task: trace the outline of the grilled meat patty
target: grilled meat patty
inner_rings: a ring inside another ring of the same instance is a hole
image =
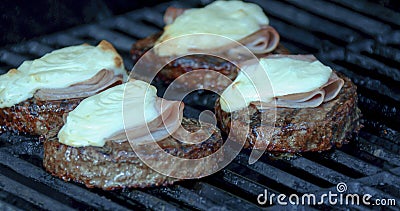
[[[246,109],[241,110],[228,113],[222,110],[218,99],[216,103],[216,115],[220,129],[227,134],[231,132],[232,137],[246,137],[245,148],[261,148],[266,146],[267,151],[272,152],[288,152],[292,153],[297,152],[329,150],[333,145],[340,146],[348,141],[354,132],[358,132],[361,126],[359,122],[360,115],[360,111],[357,107],[357,102],[356,87],[348,78],[341,75],[340,77],[344,79],[345,84],[336,98],[323,104],[316,108],[276,108],[276,120],[275,124],[261,123],[261,115],[267,120],[271,121],[274,117],[275,109],[266,109],[260,110],[255,106],[251,104],[248,107],[248,114]],[[239,130],[231,130],[231,123],[232,119],[238,122],[239,127],[246,127],[246,121],[250,121],[250,129],[248,135],[238,134]],[[272,131],[272,138],[269,142],[261,141],[266,136],[265,131]],[[257,142],[257,146],[255,146],[256,140],[261,140]]]
[[[31,135],[44,135],[50,137],[55,136],[64,124],[63,117],[64,114],[69,112],[76,108],[82,100],[86,98],[86,97],[57,100],[39,100],[34,97],[10,107],[0,108],[0,126],[1,124],[0,132],[9,131],[17,133],[23,133]],[[106,89],[122,83],[122,81],[118,81],[105,88]]]
[[[207,55],[191,55],[181,57],[165,65],[161,71],[156,75],[156,80],[161,81],[167,85],[183,74],[196,70],[204,69],[216,71],[226,76],[233,81],[236,77],[238,73],[238,68],[232,63],[220,58]],[[160,32],[138,41],[133,44],[130,53],[135,64],[149,49],[153,48],[155,43],[162,33]],[[221,83],[221,80],[213,80],[214,75],[208,75],[200,72],[196,78],[198,80],[184,81],[186,87],[193,88],[191,87],[202,88],[202,85],[210,83],[216,83],[213,87],[217,87],[221,91],[230,84]],[[275,54],[287,54],[290,52],[280,44],[272,53]],[[141,75],[135,75],[135,77],[140,79]],[[267,54],[259,55],[260,56],[264,56]]]
[[[44,142],[44,157],[43,164],[47,171],[51,172],[53,175],[70,182],[70,180],[84,184],[89,188],[96,187],[108,190],[131,187],[140,187],[157,186],[171,184],[179,179],[166,176],[153,170],[143,163],[133,150],[131,146],[127,140],[119,140],[107,141],[104,147],[71,147],[58,142],[57,138],[50,138]],[[191,144],[183,143],[170,136],[158,143],[161,148],[172,155],[180,158],[195,159],[205,157],[214,153],[222,146],[223,142],[218,128],[206,123],[202,123],[213,131],[211,137],[207,140],[199,144]],[[200,127],[200,123],[193,119],[183,118],[182,124],[185,129],[192,132],[197,131]],[[219,166],[211,166],[204,163],[199,163],[194,170],[199,176],[205,172],[212,172]],[[156,154],[151,154],[149,158],[158,160],[159,156]],[[159,165],[166,165],[161,160]]]
[[[18,133],[26,133],[32,135],[54,135],[63,125],[63,115],[73,110],[84,98],[67,99],[63,100],[43,101],[38,100],[35,98],[31,98],[27,100],[12,106],[0,109],[0,123],[2,131],[12,131]],[[47,134],[52,130],[54,134]]]

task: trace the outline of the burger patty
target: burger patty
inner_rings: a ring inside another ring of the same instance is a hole
[[[63,117],[64,113],[67,113],[73,110],[84,98],[71,99],[47,101],[41,101],[34,98],[32,98],[12,106],[0,109],[0,123],[2,131],[12,131],[18,133],[26,133],[32,135],[55,135],[53,134],[48,134],[51,130],[55,134],[64,125]]]
[[[23,133],[31,135],[45,135],[49,137],[55,136],[64,124],[63,116],[77,107],[81,101],[88,97],[81,97],[85,95],[81,95],[74,98],[64,99],[44,100],[39,98],[33,97],[10,107],[0,108],[0,132],[9,131],[17,133]],[[122,77],[121,79],[106,85],[104,88],[97,90],[95,94],[122,83]],[[90,81],[91,79],[87,80],[92,83],[91,85],[95,86],[102,83],[98,81]],[[80,94],[86,90],[81,90]]]
[[[191,71],[204,69],[218,72],[226,76],[233,81],[236,77],[238,73],[238,68],[232,63],[226,60],[217,57],[206,55],[190,55],[181,57],[165,65],[161,71],[157,75],[156,79],[166,84],[169,84],[180,76]],[[152,48],[157,40],[162,34],[161,32],[138,41],[133,44],[130,53],[135,64],[146,52]],[[199,73],[192,77],[197,79],[195,80],[184,80],[185,87],[203,88],[203,84],[214,83],[213,86],[219,89],[217,90],[222,90],[228,86],[225,82],[221,82],[222,80],[215,79],[215,75],[211,75],[202,73]],[[272,53],[275,54],[289,54],[289,51],[280,44]],[[140,79],[140,75],[135,75],[135,78]],[[260,56],[264,56],[267,54],[259,55]]]
[[[356,86],[347,77],[339,76],[345,80],[345,84],[336,98],[323,104],[316,108],[285,108],[267,109],[259,110],[256,106],[251,104],[245,109],[228,113],[222,110],[218,99],[215,107],[218,123],[221,130],[227,134],[232,133],[233,140],[237,137],[246,137],[245,147],[258,149],[266,147],[266,150],[270,152],[286,152],[293,153],[297,152],[329,150],[333,145],[340,147],[343,143],[347,143],[353,132],[358,132],[361,127],[359,120],[361,114],[357,106],[357,101]],[[231,130],[231,122],[233,118],[239,127],[246,127],[246,122],[250,122],[250,129],[248,134],[245,134],[244,130]],[[261,117],[272,122],[273,118],[276,110],[276,121],[271,124],[271,122],[261,123]],[[266,131],[272,131],[272,138],[265,142]]]
[[[54,137],[49,139],[44,142],[44,157],[43,164],[47,171],[60,178],[66,181],[73,181],[84,184],[90,188],[96,187],[108,190],[131,187],[142,187],[157,186],[170,184],[181,179],[166,176],[155,171],[148,167],[136,154],[127,140],[119,140],[107,141],[103,147],[71,147],[58,142],[58,139]],[[191,144],[183,143],[170,136],[158,143],[161,148],[172,155],[177,157],[189,159],[198,159],[212,154],[218,150],[223,144],[219,129],[207,123],[201,123],[212,131],[212,135],[205,141],[199,144]],[[178,170],[189,170],[200,176],[207,172],[213,173],[219,166],[211,166],[210,163],[199,163],[193,168],[181,168]],[[193,119],[183,118],[182,124],[185,129],[192,132],[199,130],[201,126],[199,122]],[[162,166],[166,165],[165,162],[157,160],[161,157],[154,153],[148,156],[156,161]],[[215,164],[219,158],[215,158]]]

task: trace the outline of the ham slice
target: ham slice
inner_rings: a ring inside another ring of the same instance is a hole
[[[280,38],[279,33],[272,27],[268,25],[262,25],[259,30],[253,33],[238,41],[240,43],[248,48],[252,53],[257,54],[263,54],[271,52],[278,46]],[[173,7],[168,7],[164,15],[164,20],[165,24],[172,24],[176,18],[183,14],[186,9]],[[219,53],[229,51],[237,53],[239,52],[235,52],[236,44],[231,44],[233,45],[228,45],[216,48],[211,50],[215,53]],[[191,49],[195,52],[196,52],[196,49]]]
[[[125,130],[120,131],[111,136],[108,140],[124,140],[129,139],[131,144],[138,145],[146,144],[155,141],[160,141],[168,137],[180,127],[182,122],[184,105],[178,101],[171,101],[165,100],[161,98],[157,98],[157,107],[160,115],[156,118],[146,124],[139,126],[131,128],[125,128]]]
[[[166,9],[163,19],[165,24],[167,25],[172,24],[177,17],[184,13],[185,10],[188,10],[184,8],[179,8],[173,7],[171,6]]]
[[[344,80],[337,76],[336,72],[332,72],[327,82],[323,85],[317,89],[304,93],[300,93],[292,94],[281,96],[276,96],[273,101],[269,102],[251,102],[255,105],[260,109],[271,107],[301,108],[312,108],[317,107],[323,103],[329,101],[333,99],[337,96],[344,84]],[[318,60],[312,55],[272,55],[267,58],[276,58],[289,57],[289,58],[312,62]]]
[[[280,38],[279,33],[272,27],[268,25],[264,25],[266,26],[263,26],[257,31],[238,41],[241,43],[246,46],[249,50],[255,54],[263,54],[271,52],[278,46]]]
[[[114,71],[104,69],[99,71],[96,75],[89,79],[85,81],[78,83],[72,85],[66,88],[50,89],[40,89],[34,94],[34,98],[44,101],[47,100],[56,100],[67,99],[88,97],[100,92],[113,85],[120,84],[124,81],[122,75],[114,75]]]

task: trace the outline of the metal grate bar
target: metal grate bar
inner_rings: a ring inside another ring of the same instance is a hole
[[[59,191],[76,201],[82,206],[86,204],[96,209],[102,209],[123,210],[123,207],[109,200],[91,192],[85,189],[69,183],[63,181],[53,177],[47,173],[40,167],[35,166],[31,164],[12,155],[4,149],[0,149],[0,164],[4,165],[21,175],[26,175],[30,180],[34,181],[39,182],[49,187],[48,192],[50,193],[55,191],[57,192]],[[26,174],[27,171],[30,174]]]
[[[4,50],[0,50],[0,62],[4,63],[13,67],[16,67],[20,65],[23,61],[28,60],[30,59],[24,56],[20,55]]]
[[[88,25],[87,27],[83,27],[79,29],[71,31],[71,35],[78,37],[89,36],[93,38],[95,39],[93,40],[107,40],[111,42],[115,47],[116,48],[120,50],[129,52],[130,49],[132,44],[135,40],[131,38],[121,34],[103,28],[98,25]]]
[[[16,196],[21,197],[28,201],[32,204],[42,208],[49,207],[57,207],[57,209],[68,210],[73,210],[73,209],[69,207],[38,192],[37,191],[17,182],[1,174],[0,175],[0,185],[3,190],[10,193],[15,195]]]
[[[364,113],[364,117],[368,117],[368,121],[370,121],[370,119],[379,121],[381,124],[385,124],[392,125],[393,128],[399,130],[400,128],[398,124],[397,123],[399,122],[400,118],[400,108],[397,106],[386,104],[380,99],[375,99],[358,94],[359,104],[359,106],[362,111],[365,111]],[[365,112],[368,111],[374,112],[372,113]],[[377,97],[375,96],[370,96],[373,97]]]
[[[397,48],[381,44],[376,41],[367,39],[368,40],[363,40],[359,42],[353,43],[347,46],[347,50],[348,49],[353,52],[366,54],[374,59],[378,60],[379,61],[388,65],[393,65],[392,68],[396,68],[398,66],[400,58],[400,48]],[[392,74],[397,74],[398,70],[394,70],[396,71]],[[382,68],[386,69],[386,66]]]
[[[323,179],[330,182],[332,184],[336,184],[340,182],[346,182],[351,180],[351,178],[335,171],[324,166],[307,159],[302,157],[296,159],[288,161],[293,165],[293,167],[301,169],[310,173],[316,177]]]
[[[299,9],[284,2],[271,0],[267,2],[261,1],[256,3],[262,6],[265,11],[266,11],[268,16],[279,17],[279,19],[282,19],[289,23],[310,31],[322,33],[325,37],[326,36],[332,37],[345,43],[351,42],[361,36],[355,31],[351,29],[347,28],[342,25],[339,25],[303,10],[299,10]],[[274,22],[271,21],[272,26]],[[291,35],[295,37],[295,34]]]
[[[195,191],[199,196],[210,199],[211,200],[221,206],[229,210],[252,210],[259,209],[259,207],[254,204],[242,199],[238,196],[234,197],[236,195],[232,195],[232,194],[225,191],[214,186],[203,182],[197,182],[191,189],[195,190]]]
[[[354,156],[356,155],[351,155],[344,152],[340,150],[334,150],[333,155],[338,162],[339,163],[363,174],[368,175],[372,175],[382,171],[382,169],[357,157]]]
[[[379,80],[377,80],[368,76],[363,76],[351,71],[348,70],[351,69],[355,69],[353,68],[347,68],[344,66],[350,66],[352,65],[348,63],[343,61],[338,61],[332,62],[328,61],[328,59],[323,57],[319,55],[318,58],[321,58],[325,64],[329,65],[335,69],[336,70],[343,73],[347,76],[352,79],[352,80],[356,85],[375,92],[379,93],[379,94],[390,98],[396,101],[400,101],[400,93],[397,92],[397,88],[393,88],[388,86],[389,85],[384,84]]]
[[[383,63],[369,57],[355,53],[351,52],[347,52],[346,57],[346,61],[355,66],[357,65],[362,67],[363,71],[364,71],[363,74],[368,75],[373,75],[371,74],[377,73],[387,77],[391,79],[391,80],[400,81],[400,71],[394,68],[388,66]],[[394,51],[392,55],[395,55]]]
[[[10,204],[3,201],[0,201],[0,210],[7,211],[20,211],[20,210],[22,211],[22,209],[20,209]],[[0,197],[1,200],[1,196]],[[1,195],[1,192],[0,194]]]
[[[367,17],[337,5],[325,1],[301,0],[293,0],[289,2],[299,7],[310,11],[316,14],[320,15],[324,17],[324,19],[329,19],[334,22],[338,22],[343,25],[356,29],[370,35],[374,36],[388,32],[391,28],[383,23]],[[339,27],[335,30],[341,30]],[[332,23],[329,24],[332,25]]]
[[[362,13],[367,16],[371,16],[375,19],[383,20],[383,21],[400,26],[400,14],[396,12],[377,4],[363,0],[358,0],[356,5],[354,2],[353,2],[345,0],[330,0],[332,1],[339,4],[343,5],[356,11]]]
[[[313,191],[319,189],[319,187],[313,184],[303,180],[293,175],[287,173],[279,169],[265,163],[259,161],[251,165],[248,165],[248,161],[249,159],[248,155],[246,155],[242,153],[243,154],[239,154],[235,159],[235,162],[240,163],[238,164],[244,165],[248,168],[260,174],[277,182],[278,183],[291,188],[301,193],[304,193]]]
[[[57,49],[73,45],[78,45],[84,43],[85,41],[72,36],[67,34],[63,32],[64,33],[59,33],[43,37],[38,39],[40,42],[48,45],[54,47],[52,48]]]
[[[160,196],[166,200],[171,200],[184,205],[191,209],[204,210],[216,209],[217,208],[221,209],[222,207],[217,204],[213,201],[207,198],[205,198],[199,195],[192,190],[185,188],[180,185],[176,185],[171,187],[167,187],[157,188],[149,190],[145,190],[145,193],[146,192],[153,195]]]
[[[397,154],[392,153],[388,150],[386,150],[380,146],[378,145],[373,144],[368,140],[367,140],[362,137],[360,137],[360,143],[363,143],[360,145],[360,149],[364,151],[369,153],[375,157],[379,158],[386,161],[390,164],[398,166],[400,166],[400,156]]]
[[[134,200],[136,202],[143,205],[147,208],[153,210],[179,210],[179,207],[175,206],[174,205],[147,193],[144,192],[140,190],[132,190],[128,192],[122,192],[121,195],[128,199]]]
[[[399,176],[400,176],[400,167],[399,167],[389,170],[392,174]]]
[[[276,30],[280,32],[280,36],[292,42],[295,42],[295,45],[298,46],[304,50],[308,52],[317,52],[320,47],[321,49],[323,45],[333,46],[328,42],[322,42],[322,40],[311,33],[307,31],[302,30],[297,27],[293,25],[290,25],[276,19],[272,18],[270,18],[271,21],[271,25],[276,28]],[[289,50],[293,50],[291,49],[289,48]],[[333,47],[328,47],[331,48]]]
[[[383,34],[377,37],[377,39],[380,43],[389,45],[393,45],[398,48],[398,44],[400,44],[400,30],[398,30],[385,34]]]
[[[395,139],[392,137],[389,138],[391,139],[387,139],[384,137],[377,136],[367,132],[361,131],[359,135],[361,138],[362,136],[362,142],[367,140],[369,141],[366,142],[371,143],[380,147],[395,154],[400,154],[400,140],[399,138]],[[392,130],[392,132],[391,134],[397,133],[397,131]],[[386,134],[391,132],[387,132],[388,129],[386,129]],[[385,133],[385,131],[382,132]]]
[[[375,122],[369,121],[367,122],[369,123],[364,123],[365,126],[369,126],[365,124],[373,124],[377,127],[379,131],[377,132],[379,135],[379,137],[386,139],[384,140],[389,140],[393,143],[397,144],[400,148],[400,132],[393,129],[392,128],[374,121]]]
[[[127,17],[133,20],[134,21],[139,21],[146,26],[151,28],[154,30],[160,31],[164,26],[165,25],[163,21],[163,13],[156,10],[153,10],[148,8],[144,8],[143,10],[138,11],[134,11],[127,14]],[[163,11],[167,8],[165,6],[165,9],[162,9]],[[144,36],[148,36],[150,34],[148,34]],[[152,23],[150,24],[145,24],[147,23]]]
[[[44,44],[42,44],[36,41],[28,41],[28,42],[20,44],[15,45],[10,48],[10,50],[20,55],[29,53],[32,56],[36,57],[40,57],[49,52],[53,50],[54,49]]]
[[[228,191],[232,194],[243,199],[254,203],[255,204],[257,203],[256,199],[259,194],[264,193],[264,190],[266,190],[270,193],[277,195],[280,193],[272,188],[272,184],[260,178],[259,173],[246,174],[245,176],[235,172],[235,170],[230,166],[238,165],[240,164],[231,163],[227,168],[218,173],[214,176],[207,179],[207,182],[215,186]],[[276,203],[276,199],[273,200],[272,205]],[[268,185],[260,184],[262,182]],[[285,191],[281,189],[280,191]]]
[[[360,178],[366,175],[372,175],[378,173],[382,171],[381,169],[373,165],[359,159],[353,156],[347,154],[339,150],[334,150],[334,151],[317,155],[314,154],[311,156],[307,154],[305,157],[313,161],[344,174],[347,176],[354,178]]]
[[[149,34],[153,34],[159,31],[160,30],[149,26],[137,21],[133,21],[128,18],[127,19],[128,15],[124,16],[118,17],[115,19],[113,19],[102,22],[101,25],[107,27],[105,28],[114,29],[118,29],[118,32],[124,33],[128,36],[133,37],[137,39],[141,39],[149,35]],[[133,44],[131,42],[130,46]]]

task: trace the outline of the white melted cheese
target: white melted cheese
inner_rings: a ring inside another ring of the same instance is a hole
[[[130,81],[125,84],[119,85],[102,92],[96,95],[87,98],[80,103],[73,111],[68,114],[66,123],[61,129],[58,134],[59,142],[75,147],[92,146],[104,146],[106,139],[118,132],[124,130],[124,120],[123,115],[127,115],[134,117],[129,119],[125,126],[132,128],[143,125],[159,116],[159,112],[156,108],[156,88],[143,81],[136,80]],[[133,108],[128,110],[125,110],[123,114],[123,108]]]
[[[229,112],[235,111],[247,107],[250,103],[259,101],[264,102],[268,102],[272,101],[274,97],[282,96],[290,94],[303,93],[317,89],[327,82],[332,72],[331,68],[318,61],[311,62],[288,58],[261,58],[260,62],[246,67],[241,70],[232,84],[224,90],[221,96],[221,107],[224,111]]]
[[[110,70],[114,71],[116,75],[120,74],[127,78],[127,74],[123,65],[122,60],[118,54],[114,49],[108,49],[104,46],[77,45],[64,48],[49,53],[38,59],[23,62],[17,69],[12,69],[5,74],[0,76],[0,108],[9,107],[26,100],[32,97],[37,90],[45,88],[65,88],[69,86],[86,80],[91,78],[104,68]]]
[[[237,41],[260,29],[260,25],[269,25],[269,20],[258,5],[251,3],[247,3],[240,1],[216,1],[203,8],[186,10],[183,14],[177,17],[173,23],[165,27],[163,35],[157,40],[156,44],[169,40],[155,48],[156,53],[161,56],[180,55],[187,54],[189,49],[211,49],[226,45],[233,40]],[[223,36],[229,38],[222,41],[219,39],[215,40],[215,37],[196,35],[196,37],[190,36],[179,37],[185,35],[198,34],[203,33]],[[171,39],[178,37],[178,39]]]

